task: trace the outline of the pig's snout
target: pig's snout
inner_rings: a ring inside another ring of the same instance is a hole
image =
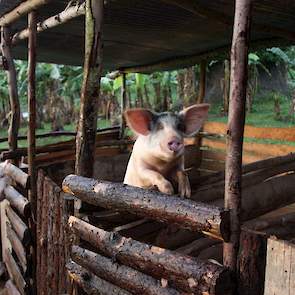
[[[170,150],[174,152],[176,152],[180,151],[183,147],[183,142],[178,139],[174,139],[168,142],[168,146],[169,150]]]

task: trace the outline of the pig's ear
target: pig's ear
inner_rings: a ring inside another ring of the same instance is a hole
[[[132,109],[126,110],[124,114],[127,124],[135,133],[143,135],[148,135],[150,131],[151,122],[153,117],[153,113],[150,111],[146,109],[136,108],[137,109]]]
[[[189,107],[181,111],[179,115],[183,118],[185,126],[185,135],[189,137],[195,135],[201,128],[204,122],[207,118],[210,105],[208,104],[197,104]]]

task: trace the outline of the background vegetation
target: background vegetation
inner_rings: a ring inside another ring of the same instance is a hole
[[[280,127],[293,126],[295,122],[294,112],[295,108],[295,46],[286,48],[271,48],[255,52],[249,53],[249,79],[247,95],[247,124],[259,126],[275,126]],[[69,66],[39,63],[37,67],[37,97],[38,105],[37,110],[38,132],[40,133],[52,130],[75,130],[78,116],[80,89],[82,81],[82,68]],[[127,107],[148,107],[157,111],[172,110],[178,110],[196,101],[198,94],[199,65],[177,71],[153,73],[149,75],[137,74],[127,74]],[[210,102],[212,106],[209,120],[227,122],[227,111],[228,95],[227,86],[229,77],[228,72],[228,61],[220,60],[214,60],[207,64],[207,80],[205,101]],[[120,116],[120,105],[121,77],[113,80],[107,76],[102,77],[98,127],[104,127],[118,124]],[[20,135],[26,134],[27,116],[27,61],[16,61],[20,101],[22,113]],[[0,137],[6,137],[10,109],[8,95],[6,73],[2,71],[0,75],[0,120],[1,124]],[[50,143],[52,139],[42,139],[37,143],[42,144]],[[24,141],[19,145],[25,145]]]

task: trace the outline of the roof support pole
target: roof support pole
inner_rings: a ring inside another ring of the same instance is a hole
[[[227,136],[227,152],[226,161],[225,184],[225,208],[230,210],[231,224],[231,233],[230,242],[224,244],[224,265],[229,267],[231,270],[236,271],[237,263],[237,256],[239,248],[240,230],[241,191],[242,159],[243,138],[245,119],[245,109],[247,78],[248,52],[250,30],[251,6],[251,0],[236,0],[235,5],[235,14],[231,53],[231,64],[230,97]]]
[[[205,94],[206,88],[206,74],[207,62],[206,60],[202,60],[200,63],[200,70],[199,87],[197,103],[203,103],[204,101]]]
[[[29,200],[31,203],[31,208],[32,216],[29,222],[30,227],[32,232],[33,241],[32,254],[31,252],[33,263],[32,271],[33,283],[33,289],[36,293],[36,215],[37,193],[37,188],[36,184],[37,180],[36,173],[35,161],[36,147],[36,139],[35,135],[36,131],[36,96],[35,87],[36,79],[35,75],[36,69],[36,23],[37,25],[36,11],[33,11],[28,14],[28,26],[29,30],[28,49],[28,107],[29,119],[28,142],[28,172],[30,179]]]
[[[21,17],[26,15],[32,11],[37,9],[42,6],[47,4],[52,0],[26,0],[28,1],[24,1],[15,8],[7,13],[1,17],[0,18],[0,26],[6,26],[14,22],[20,18]]]
[[[13,151],[17,150],[17,146],[18,144],[17,140],[19,127],[20,123],[20,107],[18,95],[17,79],[15,67],[11,50],[10,31],[8,27],[1,27],[1,49],[3,58],[6,65],[7,72],[8,86],[10,102],[11,114],[10,112],[8,135],[8,140],[9,150]],[[18,163],[17,160],[13,160],[14,165]]]
[[[84,74],[81,95],[80,115],[76,140],[76,153],[75,174],[83,176],[92,177],[95,157],[95,146],[98,108],[98,104],[100,89],[100,82],[102,67],[102,34],[103,12],[103,0],[86,0],[85,23],[85,49],[84,70]]]
[[[124,73],[122,73],[122,78],[121,95],[121,115],[120,132],[120,138],[124,138],[125,124],[124,112],[126,108],[126,94],[127,96],[126,87],[126,74]]]

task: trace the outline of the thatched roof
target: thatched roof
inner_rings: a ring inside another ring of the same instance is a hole
[[[167,4],[167,1],[151,0],[147,1],[141,0],[112,0],[107,2],[105,13],[104,40],[104,63],[105,69],[113,70],[114,69],[152,64],[177,58],[194,56],[176,63],[172,62],[166,68],[175,68],[195,63],[199,60],[196,56],[215,51],[219,53],[228,50],[231,41],[234,6],[234,0],[189,0],[177,1],[187,7],[182,8],[174,4]],[[273,0],[254,1],[253,17],[252,44],[269,46],[295,43],[295,0],[289,0],[279,1]],[[84,17],[81,16],[63,25],[38,34],[38,61],[77,65],[82,64],[84,44],[83,38],[84,32]],[[39,10],[39,19],[43,20],[63,10],[69,1],[57,0]],[[0,0],[0,16],[17,5],[21,0]],[[23,41],[15,47],[15,58],[26,58],[27,53],[26,46],[27,41]],[[15,32],[26,27],[26,18],[23,18],[11,27]],[[157,66],[150,69],[158,69]]]

